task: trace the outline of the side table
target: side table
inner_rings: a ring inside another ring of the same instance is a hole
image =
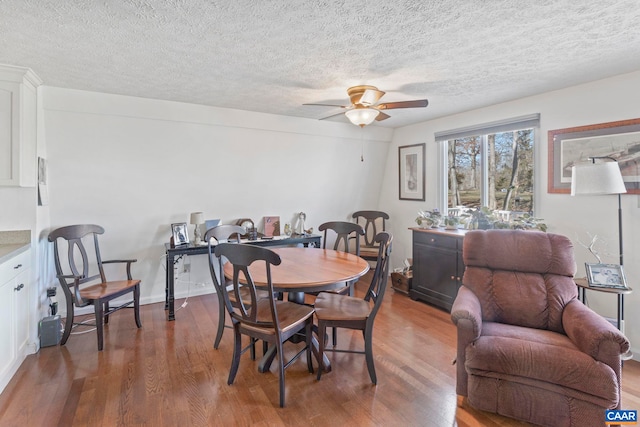
[[[623,326],[624,314],[624,295],[632,293],[632,288],[628,287],[626,289],[590,286],[586,278],[573,278],[578,288],[578,297],[582,302],[586,304],[586,290],[589,290],[617,295],[617,328],[624,334]],[[622,356],[623,360],[627,360],[633,358],[630,350],[628,353]]]

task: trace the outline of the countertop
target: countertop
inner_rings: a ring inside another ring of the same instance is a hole
[[[15,230],[13,231],[0,231],[0,263],[3,263],[17,255],[29,249],[31,244],[31,230]]]

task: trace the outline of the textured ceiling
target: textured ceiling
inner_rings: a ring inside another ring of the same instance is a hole
[[[359,84],[374,85],[387,92],[382,102],[429,98],[428,108],[387,111],[393,117],[377,125],[396,127],[640,69],[640,7],[637,0],[423,0],[294,0],[0,0],[0,63],[29,67],[43,79],[45,85],[176,101],[317,119],[339,111],[328,107],[301,106],[316,102],[347,104],[347,87]]]

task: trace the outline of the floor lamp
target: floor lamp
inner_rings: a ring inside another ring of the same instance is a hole
[[[580,164],[572,167],[571,195],[607,195],[616,194],[618,199],[618,225],[619,247],[619,262],[622,267],[623,263],[623,240],[622,219],[621,194],[627,192],[617,160],[611,157],[606,156],[604,157],[590,157],[591,163]],[[618,308],[618,328],[622,328],[622,322],[624,319],[624,294],[618,294],[619,301]],[[624,359],[631,358],[631,352],[623,356]],[[603,160],[597,164],[596,160]]]

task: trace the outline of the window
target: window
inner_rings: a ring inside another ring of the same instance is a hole
[[[539,122],[538,114],[472,127],[437,133],[436,140],[443,144],[444,155],[443,192],[446,196],[446,206],[453,212],[472,208],[477,209],[485,206],[496,214],[508,220],[511,213],[533,213],[534,205],[534,152],[535,130]]]

